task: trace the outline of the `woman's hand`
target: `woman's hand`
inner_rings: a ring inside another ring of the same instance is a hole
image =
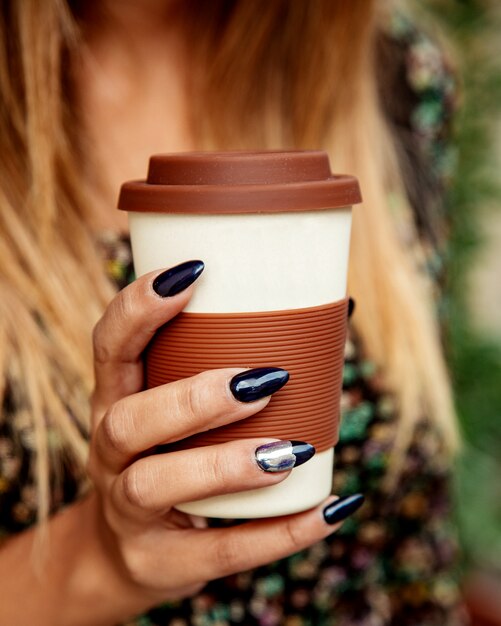
[[[245,393],[234,377],[245,370],[231,369],[210,371],[144,392],[141,355],[156,329],[180,312],[192,296],[192,284],[203,264],[188,263],[163,273],[146,275],[122,291],[111,303],[95,330],[95,356],[96,384],[93,396],[93,430],[88,469],[97,489],[50,518],[46,529],[49,533],[48,558],[43,561],[43,576],[33,565],[31,557],[38,538],[34,528],[13,536],[0,547],[0,624],[47,626],[106,626],[123,621],[164,600],[192,595],[210,580],[271,562],[307,547],[336,530],[336,524],[361,505],[362,495],[330,500],[313,510],[279,518],[263,519],[224,529],[207,529],[203,519],[185,515],[173,508],[176,504],[205,497],[271,485],[287,479],[288,472],[269,473],[259,468],[254,450],[269,439],[242,440],[204,448],[149,455],[154,446],[177,440],[205,429],[242,419],[264,408],[277,384],[287,379],[277,373],[275,384],[257,385],[255,394]]]
[[[203,519],[186,515],[173,508],[176,504],[212,496],[273,485],[286,479],[289,471],[272,473],[263,471],[256,462],[255,449],[271,439],[243,440],[202,448],[158,454],[147,454],[156,446],[179,440],[195,433],[243,419],[263,409],[271,399],[269,395],[250,402],[238,401],[230,389],[230,381],[244,369],[211,370],[189,378],[142,392],[143,376],[142,353],[156,330],[182,310],[191,297],[194,287],[190,285],[204,267],[191,262],[157,275],[152,273],[140,278],[117,295],[96,327],[94,335],[96,384],[93,398],[92,437],[89,471],[99,495],[94,499],[98,523],[110,569],[137,598],[138,611],[162,600],[192,595],[210,580],[265,564],[303,549],[333,532],[337,527],[326,522],[323,511],[328,501],[317,508],[300,514],[254,521],[226,529],[207,529]],[[331,523],[347,515],[348,511],[334,505],[328,518]],[[353,510],[355,502],[344,507]]]

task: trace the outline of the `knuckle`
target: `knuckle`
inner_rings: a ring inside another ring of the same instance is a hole
[[[173,417],[181,419],[189,426],[196,428],[197,432],[203,432],[209,429],[209,419],[213,428],[216,421],[224,419],[225,423],[233,414],[240,412],[242,408],[230,398],[226,383],[226,378],[223,379],[220,370],[209,370],[175,383],[169,391],[170,411]],[[245,411],[250,410],[244,407]]]
[[[105,341],[106,333],[106,324],[104,316],[98,322],[93,329],[92,340],[94,359],[97,363],[107,363],[110,359],[110,351]]]
[[[137,467],[133,465],[124,472],[122,476],[122,488],[124,497],[127,503],[135,508],[143,508],[147,499],[147,488],[144,480],[142,480],[141,472],[138,471]]]
[[[186,380],[186,384],[183,390],[183,401],[185,410],[192,419],[197,422],[205,415],[211,415],[212,418],[219,418],[235,412],[236,404],[230,394],[226,379],[219,370],[209,370],[200,373]]]
[[[95,362],[100,363],[106,363],[113,359],[113,351],[110,347],[110,337],[119,332],[123,332],[134,316],[137,300],[136,289],[131,285],[121,291],[110,304],[101,318],[94,327],[92,337]]]
[[[201,455],[199,463],[200,463],[199,470],[205,485],[209,488],[213,488],[217,486],[218,491],[224,491],[230,480],[230,469],[227,457],[219,450],[212,450],[206,455]]]
[[[131,419],[125,407],[123,402],[119,401],[108,408],[103,418],[100,426],[102,434],[104,440],[105,448],[110,448],[120,453],[127,451],[128,447],[127,443],[131,433]]]
[[[294,519],[290,519],[286,521],[284,528],[284,534],[286,539],[287,545],[291,552],[296,552],[300,550],[304,547],[304,534],[300,532],[300,530]]]
[[[135,290],[132,288],[126,288],[119,292],[116,298],[114,312],[115,322],[122,325],[124,321],[129,319],[134,316],[136,298],[135,295]]]
[[[197,383],[191,380],[188,380],[180,386],[177,397],[178,408],[184,419],[192,423],[197,423],[204,410],[200,387]]]
[[[150,579],[151,573],[149,565],[149,560],[144,551],[135,546],[122,546],[121,551],[122,560],[129,578],[131,582],[139,586],[151,586],[151,581]]]
[[[186,397],[187,409],[191,418],[195,421],[203,412],[203,407],[204,409],[202,398],[201,389],[200,385],[195,383],[191,383],[188,387]]]
[[[220,575],[227,575],[241,571],[247,568],[243,558],[243,554],[241,542],[236,534],[230,533],[225,539],[218,544],[216,551],[216,559],[217,567],[221,573]]]

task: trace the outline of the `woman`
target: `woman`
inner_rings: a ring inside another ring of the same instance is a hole
[[[443,236],[437,208],[441,184],[423,150],[439,145],[441,130],[432,129],[419,145],[408,128],[418,103],[402,71],[406,45],[383,34],[381,6],[365,1],[272,2],[73,2],[28,0],[3,4],[1,86],[2,110],[1,223],[4,408],[2,426],[2,529],[8,538],[0,550],[0,624],[114,624],[151,609],[141,624],[458,624],[463,622],[451,571],[454,559],[447,526],[449,458],[457,443],[456,424],[424,268]],[[157,465],[145,452],[156,444],[201,430],[216,419],[234,422],[263,408],[274,389],[260,387],[260,398],[249,403],[238,400],[238,378],[245,370],[219,370],[148,392],[142,392],[141,353],[154,330],[184,308],[192,294],[201,265],[169,269],[136,280],[114,297],[95,243],[105,255],[108,273],[120,286],[131,281],[124,217],[113,209],[121,181],[142,176],[149,154],[182,150],[269,147],[326,148],[334,170],[358,175],[368,203],[355,219],[349,288],[359,304],[347,350],[344,424],[334,484],[342,499],[331,498],[315,510],[288,517],[217,528],[175,512],[171,505],[208,494],[274,484],[287,476],[259,471],[252,455],[260,441],[236,442],[200,455],[199,463],[188,465],[187,457],[163,455]],[[331,534],[361,503],[358,488],[367,491],[367,503],[336,537]],[[419,43],[419,34],[400,23],[402,37]],[[39,538],[42,555],[33,566],[30,557]],[[442,84],[448,75],[436,54]],[[90,338],[94,324],[94,380]],[[447,87],[443,87],[442,110],[447,111]],[[86,460],[94,487],[86,485]],[[32,529],[38,513],[42,531]]]

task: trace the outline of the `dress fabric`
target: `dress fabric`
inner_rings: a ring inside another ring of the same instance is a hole
[[[168,603],[126,624],[132,626],[462,626],[468,623],[462,605],[456,576],[457,548],[451,517],[450,490],[451,464],[445,452],[441,435],[425,417],[418,423],[397,482],[390,491],[384,485],[398,421],[392,396],[386,393],[377,369],[362,356],[358,340],[351,331],[347,339],[342,401],[342,424],[335,462],[333,492],[341,496],[359,492],[366,494],[366,503],[336,534],[304,551],[270,565],[211,582],[194,598]],[[386,110],[410,162],[421,167],[429,193],[427,210],[440,212],[440,203],[453,161],[452,152],[445,138],[454,99],[454,80],[441,51],[425,35],[401,16],[395,15],[381,46],[402,58],[395,79],[407,93],[411,113],[404,116],[397,107]],[[29,418],[16,401],[19,396],[14,388],[7,394],[0,420],[0,539],[22,530],[35,523],[37,500],[33,475],[34,437]],[[420,199],[410,191],[414,214],[395,211],[395,221],[401,237],[419,252],[416,256],[436,286],[439,297],[445,251],[439,248],[434,234],[426,231]],[[109,274],[119,288],[134,279],[129,239],[105,232],[98,242]],[[52,495],[53,512],[78,498],[80,480],[68,461],[64,467],[64,480]],[[58,448],[57,436],[51,432],[51,445]]]

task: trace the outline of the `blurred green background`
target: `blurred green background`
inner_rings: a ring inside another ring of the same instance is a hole
[[[451,218],[450,274],[446,304],[450,321],[448,350],[458,411],[464,437],[464,447],[457,465],[455,490],[457,516],[466,567],[501,568],[501,157],[501,3],[476,0],[428,0],[425,7],[434,15],[451,44],[462,84],[460,106],[455,125],[455,139],[458,161],[455,177],[448,198],[448,212]]]

